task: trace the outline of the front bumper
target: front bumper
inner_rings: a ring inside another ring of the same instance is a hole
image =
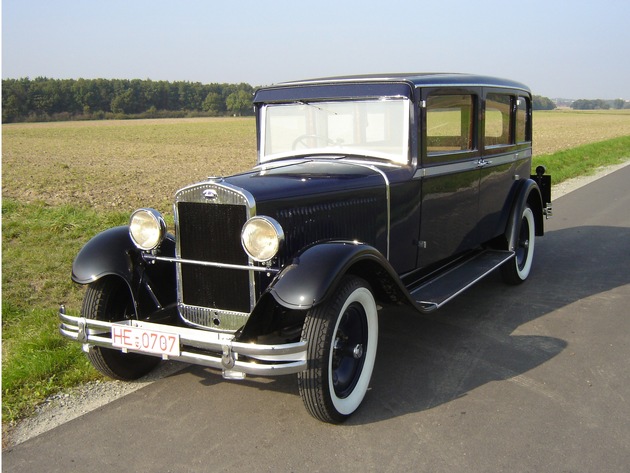
[[[222,370],[224,378],[241,378],[248,374],[260,376],[271,376],[298,373],[306,369],[306,355],[307,345],[306,341],[284,344],[270,345],[236,342],[233,335],[202,330],[133,320],[114,322],[108,322],[66,315],[64,305],[59,309],[60,333],[65,337],[82,343],[85,351],[95,346],[120,350],[112,345],[112,326],[122,324],[159,332],[165,332],[179,335],[180,349],[178,356],[154,354],[130,349],[127,351],[214,368]]]

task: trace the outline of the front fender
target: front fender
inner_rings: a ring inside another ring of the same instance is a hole
[[[354,242],[336,241],[317,244],[308,248],[292,261],[274,280],[270,285],[267,291],[272,294],[277,303],[289,309],[308,309],[324,301],[335,288],[342,277],[348,272],[352,272],[364,278],[375,287],[378,278],[382,279],[383,273],[387,273],[387,278],[391,280],[399,280],[394,271],[381,253],[369,245]]]
[[[130,237],[128,226],[120,226],[103,231],[91,239],[79,252],[72,265],[72,280],[79,284],[89,284],[104,277],[113,276],[123,279],[129,287],[139,315],[147,315],[176,301],[176,287],[175,264],[166,262],[146,263],[142,257],[141,251],[135,246]],[[171,257],[175,257],[175,245],[173,235],[168,235],[157,251],[159,255]]]
[[[72,271],[72,281],[81,284],[88,284],[108,275],[114,275],[122,278],[129,282],[133,280],[133,254],[140,254],[131,240],[127,226],[119,226],[104,231],[96,235],[82,248],[73,262]]]

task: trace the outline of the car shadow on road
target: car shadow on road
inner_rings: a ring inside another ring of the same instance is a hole
[[[529,329],[520,327],[577,301],[630,283],[630,253],[628,249],[630,229],[614,227],[577,227],[550,232],[537,240],[535,261],[530,279],[520,286],[507,286],[496,272],[433,314],[420,314],[407,307],[385,308],[379,315],[380,332],[377,360],[369,392],[359,410],[347,421],[347,425],[367,424],[426,410],[464,396],[471,391],[493,381],[514,380],[527,384],[522,375],[554,358],[566,348],[567,342],[560,338],[527,333]],[[239,383],[255,389],[299,395],[295,376],[283,376],[275,378],[247,378]],[[189,371],[199,378],[201,384],[209,386],[224,382],[218,371],[200,367],[189,367]],[[529,388],[544,390],[542,386],[533,385]]]
[[[517,329],[527,323],[548,315],[561,308],[581,300],[630,283],[630,229],[619,227],[594,227],[569,228],[551,232],[536,241],[535,265],[528,281],[516,287],[504,285],[498,273],[490,276],[434,314],[420,315],[410,310],[396,308],[381,314],[378,355],[370,391],[360,409],[348,422],[353,425],[370,423],[429,409],[461,397],[473,390],[493,381],[512,379],[526,382],[521,375],[552,359],[565,349],[568,343],[564,339],[527,333],[528,328]],[[533,389],[545,389],[541,385]]]

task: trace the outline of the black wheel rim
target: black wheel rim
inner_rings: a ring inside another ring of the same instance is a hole
[[[355,302],[348,307],[342,317],[333,340],[332,369],[332,381],[336,397],[345,398],[352,393],[360,377],[364,363],[367,347],[368,335],[367,320],[365,312],[361,304]]]
[[[529,250],[529,241],[530,233],[529,222],[527,218],[523,218],[521,224],[518,242],[517,241],[516,253],[517,265],[519,270],[523,270],[526,264],[527,259]]]

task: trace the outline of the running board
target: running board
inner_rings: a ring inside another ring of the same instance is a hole
[[[514,251],[485,250],[463,261],[434,278],[428,281],[411,291],[412,298],[417,301],[420,310],[424,312],[431,312],[439,308],[493,271],[501,265],[514,257]]]

